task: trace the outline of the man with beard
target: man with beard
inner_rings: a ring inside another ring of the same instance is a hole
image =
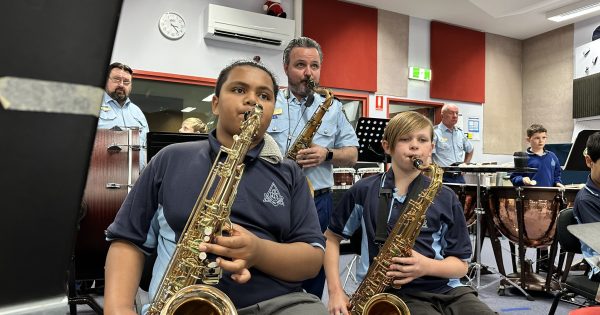
[[[141,109],[130,100],[128,96],[131,92],[132,86],[132,76],[133,72],[129,66],[116,62],[110,65],[108,69],[108,74],[103,101],[100,112],[98,124],[98,129],[110,129],[116,126],[123,128],[139,128],[140,135],[139,136],[140,144],[145,148],[146,142],[146,135],[149,130],[147,121]],[[140,149],[140,172],[145,164],[145,151]]]
[[[267,131],[276,140],[283,155],[285,156],[307,123],[326,98],[311,90],[307,85],[309,78],[318,84],[320,79],[320,72],[323,56],[320,45],[312,39],[305,37],[300,37],[290,41],[284,51],[283,58],[283,66],[288,79],[288,88],[278,94],[272,121]],[[297,151],[296,162],[302,167],[314,190],[314,199],[322,231],[326,230],[329,223],[329,219],[333,206],[333,199],[331,191],[333,184],[333,166],[340,167],[351,167],[356,163],[358,155],[357,147],[359,143],[353,128],[344,114],[341,102],[335,99],[324,116],[309,148]],[[324,269],[319,274],[316,278],[304,282],[303,287],[306,291],[321,298],[325,280]]]

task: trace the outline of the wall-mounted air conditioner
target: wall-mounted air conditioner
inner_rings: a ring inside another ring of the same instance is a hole
[[[283,50],[289,41],[294,38],[295,30],[295,21],[277,17],[221,6],[213,4],[209,4],[205,16],[205,38],[209,39],[239,43],[275,49]]]

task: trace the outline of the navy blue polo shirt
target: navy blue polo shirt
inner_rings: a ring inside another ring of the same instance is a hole
[[[573,205],[573,213],[579,224],[600,222],[600,189],[591,178],[591,176],[588,176],[587,182],[584,188],[578,192]],[[580,240],[581,244],[582,253],[585,259],[588,260],[592,270],[590,276],[600,273],[600,269],[595,263],[598,259],[599,254],[586,244]]]
[[[221,145],[212,132],[207,140],[169,145],[160,151],[149,163],[126,198],[113,223],[107,229],[107,240],[127,240],[148,254],[156,247],[158,255],[154,268],[149,293],[153,297],[192,209],[200,193]],[[259,155],[265,144],[265,140],[249,151],[245,159],[245,168],[230,215],[231,221],[242,226],[259,237],[281,243],[305,242],[324,249],[325,240],[320,228],[314,204],[309,192],[305,176],[295,162],[285,159],[279,162],[267,161]],[[238,309],[284,294],[301,291],[301,282],[290,282],[277,279],[251,267],[252,278],[245,284],[235,283],[225,272],[217,287],[230,297]],[[271,148],[278,146],[270,138]],[[226,154],[222,152],[220,160],[224,160]]]
[[[361,251],[361,261],[357,268],[357,275],[361,280],[366,274],[369,265],[378,252],[378,248],[374,241],[376,228],[380,187],[395,190],[394,175],[391,170],[386,173],[362,179],[353,185],[344,195],[332,213],[329,230],[347,239],[351,237],[356,230],[361,229],[362,236]],[[455,193],[448,187],[442,186],[426,213],[426,217],[413,249],[426,257],[441,260],[449,256],[453,256],[463,260],[469,260],[471,255],[471,244],[462,207]],[[451,279],[429,276],[425,276],[414,280],[401,288],[398,292],[425,291],[435,293],[444,293],[455,287],[462,285],[458,279]],[[388,232],[400,216],[399,209],[406,197],[400,196],[395,192],[388,219]],[[429,185],[430,179],[421,174],[424,178],[425,184]],[[415,180],[409,187],[409,191],[414,188]]]

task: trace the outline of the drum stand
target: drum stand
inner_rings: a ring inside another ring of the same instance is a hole
[[[484,288],[496,282],[495,281],[485,286],[480,286],[482,264],[481,263],[481,245],[483,237],[482,234],[482,219],[485,211],[481,204],[481,172],[477,172],[476,195],[476,207],[474,211],[476,215],[476,239],[475,262],[471,264],[475,270],[475,279],[472,278],[466,283],[477,290]],[[489,267],[485,268],[500,275],[500,281],[504,281],[509,283],[523,293],[529,301],[533,301],[533,298],[521,287],[516,283],[505,276],[504,272],[500,272]],[[475,280],[475,285],[473,285],[473,280]],[[495,241],[491,240],[493,246],[494,242]]]
[[[549,292],[558,288],[552,286],[552,277],[554,260],[556,253],[555,242],[551,246],[548,258],[548,267],[547,274],[545,279],[539,275],[533,272],[533,268],[531,266],[532,262],[525,259],[525,221],[524,215],[525,211],[523,191],[523,187],[516,187],[517,196],[516,201],[517,220],[519,233],[518,234],[518,256],[520,268],[518,272],[510,274],[505,277],[504,281],[509,283],[514,287],[518,287],[510,280],[511,279],[516,280],[521,287],[518,288],[523,292],[522,287],[532,290]],[[562,209],[567,204],[564,200],[564,190],[560,198],[561,204],[558,208]],[[534,299],[529,295],[524,293],[529,301]],[[502,284],[499,290],[500,294],[504,288]],[[513,259],[513,269],[515,269],[515,264]],[[513,252],[511,247],[511,254]]]

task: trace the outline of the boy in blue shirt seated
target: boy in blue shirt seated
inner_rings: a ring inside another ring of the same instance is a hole
[[[586,143],[586,147],[584,154],[586,164],[591,171],[584,188],[577,193],[573,208],[574,215],[579,223],[589,223],[600,222],[600,167],[598,159],[600,158],[600,132],[596,132],[589,137]],[[596,281],[600,281],[600,254],[589,247],[585,243],[581,242],[582,253],[586,262],[591,266],[590,279]]]
[[[531,145],[526,151],[528,155],[528,167],[538,169],[534,172],[530,173],[519,173],[515,172],[510,175],[510,179],[514,186],[529,186],[552,187],[556,186],[560,187],[564,187],[561,181],[561,167],[557,156],[552,152],[544,149],[547,139],[547,129],[539,124],[532,124],[527,130],[527,136],[526,141]],[[533,173],[533,176],[529,176]]]
[[[325,266],[329,296],[329,314],[348,314],[349,299],[342,287],[339,276],[340,240],[349,238],[359,229],[362,234],[360,261],[357,267],[357,278],[362,281],[368,269],[379,249],[375,241],[380,200],[379,194],[383,189],[394,191],[387,201],[390,206],[385,229],[390,232],[401,214],[401,206],[408,201],[406,196],[419,191],[417,182],[421,181],[428,187],[431,181],[413,166],[413,157],[426,161],[431,156],[433,145],[433,127],[429,119],[419,113],[407,111],[393,117],[385,129],[382,142],[385,153],[391,156],[391,169],[385,173],[360,180],[347,191],[332,213],[330,224],[325,234],[327,240]],[[400,289],[387,288],[385,292],[399,296],[407,305],[412,314],[496,314],[477,298],[477,292],[459,281],[467,272],[472,249],[462,207],[455,193],[448,187],[442,186],[426,212],[426,217],[414,244],[411,257],[393,257],[386,276],[392,277],[394,286],[402,285]]]
[[[239,181],[229,217],[233,225],[230,234],[215,237],[215,241],[197,244],[198,255],[212,254],[216,256],[216,267],[223,269],[223,276],[215,286],[229,297],[240,314],[326,314],[326,308],[316,296],[302,292],[301,281],[315,276],[322,265],[325,242],[304,174],[295,162],[282,158],[276,142],[265,133],[273,114],[277,90],[277,84],[272,73],[260,64],[249,61],[235,62],[222,70],[218,77],[212,103],[212,112],[219,117],[216,128],[209,135],[208,140],[173,144],[163,149],[150,161],[126,199],[113,222],[107,229],[107,238],[111,243],[106,262],[105,313],[110,314],[134,314],[133,305],[146,255],[156,249],[157,255],[149,291],[150,299],[154,299],[166,269],[213,164],[222,146],[231,148],[236,134],[241,134],[240,126],[247,112],[253,110],[257,103],[262,104],[263,110],[260,127],[244,159],[245,169]],[[229,153],[223,150],[219,157],[223,160]],[[226,196],[210,196],[218,202]]]

